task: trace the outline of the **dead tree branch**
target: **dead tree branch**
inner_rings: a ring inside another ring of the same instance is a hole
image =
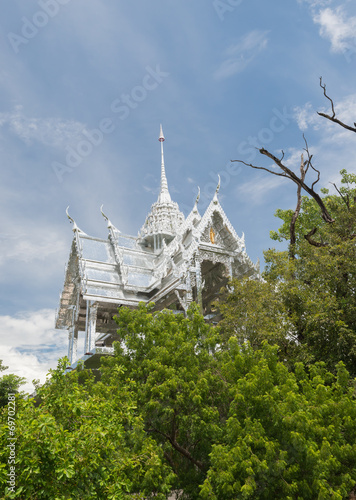
[[[309,194],[316,202],[320,208],[324,221],[328,223],[333,223],[334,219],[332,218],[318,193],[314,192],[314,186],[320,177],[320,172],[312,166],[311,160],[312,156],[306,148],[308,159],[306,162],[304,167],[306,171],[311,167],[315,171],[318,173],[318,179],[313,183],[311,187],[306,184],[304,178],[299,177],[282,162],[284,155],[283,151],[282,159],[277,157],[264,148],[260,148],[259,153],[271,159],[280,169],[283,173],[274,171],[264,167],[260,167],[252,164],[248,164],[241,160],[231,160],[231,162],[239,162],[252,168],[266,171],[274,175],[287,178],[291,180]]]
[[[242,160],[229,160],[232,162],[238,162],[255,169],[262,170],[266,171],[274,175],[284,177],[288,177],[286,174],[273,171],[267,168],[253,165],[254,164],[247,163]]]
[[[307,154],[308,158],[304,165],[306,165],[305,170],[304,178],[308,171],[308,170],[310,166],[317,174],[317,178],[312,184],[311,188],[314,189],[315,184],[317,184],[319,182],[320,178],[320,171],[314,167],[312,163],[312,159],[313,155],[311,155],[309,150],[307,141],[303,133],[303,138],[305,142],[305,146],[304,150]]]
[[[326,85],[322,83],[322,77],[320,77],[320,87],[323,89],[324,95],[330,102],[331,104],[332,114],[331,116],[325,113],[320,112],[316,112],[319,113],[317,114],[337,124],[346,129],[355,133],[356,133],[356,124],[354,121],[353,127],[349,125],[346,124],[337,118],[336,117],[336,112],[335,112],[333,100],[327,95],[326,90]]]

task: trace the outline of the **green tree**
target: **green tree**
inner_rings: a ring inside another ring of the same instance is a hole
[[[16,493],[9,492],[5,497],[36,500],[49,499],[114,499],[133,498],[132,493],[138,493],[136,498],[151,497],[165,499],[173,478],[172,470],[163,463],[162,452],[151,437],[145,434],[140,416],[136,412],[136,402],[131,382],[117,385],[117,375],[122,369],[118,367],[102,381],[96,383],[93,375],[86,370],[65,373],[66,360],[60,362],[57,370],[52,371],[50,381],[37,391],[37,403],[32,399],[16,399]],[[1,449],[0,483],[4,492],[7,483],[8,463],[9,455],[7,446],[8,442],[7,412],[3,408],[0,435]]]
[[[234,394],[224,432],[224,438],[220,443],[214,444],[211,454],[211,466],[201,490],[201,498],[214,500],[249,499],[314,500],[347,499],[356,482],[356,422],[355,385],[349,383],[349,375],[342,363],[337,364],[337,377],[327,371],[323,363],[314,364],[308,372],[302,363],[295,365],[295,373],[291,373],[284,364],[278,361],[277,348],[265,344],[262,351],[254,351],[248,347],[242,348],[235,337],[229,341],[229,350],[225,353],[222,371]]]
[[[280,230],[271,233],[272,240],[288,243],[294,248],[282,251],[273,248],[265,252],[266,268],[263,274],[264,281],[234,280],[220,298],[219,305],[223,318],[220,324],[223,339],[227,340],[232,336],[236,337],[242,345],[247,340],[254,349],[260,348],[264,340],[280,346],[280,357],[292,366],[297,360],[309,363],[324,361],[329,371],[333,371],[338,362],[342,361],[352,375],[356,375],[356,185],[356,175],[341,170],[341,186],[337,194],[330,194],[325,188],[320,196],[320,201],[333,219],[333,223],[328,223],[321,217],[319,204],[312,198],[304,196],[300,198],[300,205],[293,229],[294,240],[291,244],[291,225],[295,215],[294,210],[278,210],[275,215],[283,221]]]
[[[265,253],[267,268],[264,276],[269,282],[278,284],[278,290],[282,301],[294,326],[294,331],[298,342],[303,345],[311,361],[324,361],[331,371],[338,361],[343,361],[351,374],[356,375],[356,248],[355,244],[356,230],[356,175],[349,174],[343,169],[341,180],[342,185],[337,195],[330,195],[327,190],[323,190],[323,202],[334,219],[333,224],[327,224],[321,219],[316,202],[312,198],[302,197],[301,210],[297,220],[295,229],[296,239],[294,246],[294,259],[290,259],[287,252],[280,252],[273,249]],[[280,241],[289,240],[289,227],[293,215],[291,210],[279,210],[276,215],[284,222],[278,232],[272,233],[272,238]]]
[[[252,347],[235,335],[225,339],[218,329],[206,324],[194,304],[186,317],[167,311],[151,313],[149,307],[142,306],[137,310],[121,309],[117,319],[122,343],[116,346],[116,356],[105,361],[104,371],[111,372],[116,365],[125,367],[120,383],[128,376],[135,384],[138,404],[137,409],[143,419],[145,432],[152,436],[164,451],[164,457],[176,473],[177,481],[173,487],[183,490],[186,499],[206,498],[226,500],[230,498],[275,499],[346,499],[356,482],[356,421],[355,386],[343,364],[339,363],[336,376],[329,372],[323,363],[315,364],[308,368],[302,363],[296,364],[291,372],[280,359],[279,347],[262,342],[261,349]],[[266,316],[272,326],[278,324],[279,318]]]
[[[5,374],[0,377],[0,407],[5,406],[8,402],[8,393],[15,394],[19,393],[19,389],[21,385],[22,385],[26,382],[25,378],[18,376],[14,374]],[[2,359],[0,361],[0,371],[5,371],[9,367],[3,365]]]
[[[297,350],[295,328],[289,316],[287,308],[279,291],[279,287],[273,282],[246,279],[242,280],[235,279],[230,282],[229,288],[223,290],[220,296],[218,306],[223,319],[219,323],[222,341],[227,342],[233,336],[242,345],[248,342],[253,349],[260,349],[265,340],[271,345],[278,344],[280,348],[280,355],[285,359],[294,359]]]
[[[172,467],[177,477],[175,488],[184,490],[188,498],[197,498],[199,487],[209,467],[209,455],[213,443],[221,440],[222,424],[226,417],[229,405],[228,387],[220,372],[215,354],[220,342],[218,330],[205,323],[197,305],[193,304],[186,319],[182,314],[175,315],[172,311],[151,312],[152,305],[147,306],[141,305],[138,310],[120,309],[117,319],[122,344],[115,344],[115,356],[104,361],[103,373],[110,373],[114,366],[122,366],[126,369],[121,374],[119,384],[124,383],[126,376],[134,383],[137,397],[137,409],[143,420],[146,433],[154,438],[163,451],[168,464]]]
[[[235,336],[224,339],[217,328],[205,323],[194,303],[185,317],[172,311],[152,312],[151,306],[140,306],[138,310],[120,309],[117,320],[122,341],[115,345],[115,355],[102,359],[100,382],[89,370],[79,369],[65,374],[66,360],[61,361],[46,384],[38,390],[36,400],[16,398],[16,494],[5,494],[5,498],[32,499],[83,499],[166,498],[173,489],[183,490],[185,499],[209,498],[222,500],[239,498],[264,499],[346,499],[356,482],[356,419],[355,386],[343,364],[339,363],[335,376],[321,363],[306,367],[302,362],[290,369],[279,360],[278,347],[263,342],[261,348],[253,348]],[[9,464],[7,411],[1,409],[0,445],[0,486],[5,489]]]

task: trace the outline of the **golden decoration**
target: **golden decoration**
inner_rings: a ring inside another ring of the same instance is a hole
[[[215,244],[215,233],[212,227],[210,230],[210,240],[212,244]]]

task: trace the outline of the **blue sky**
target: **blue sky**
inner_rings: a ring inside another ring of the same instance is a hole
[[[254,148],[261,145],[276,153],[283,149],[289,166],[298,169],[305,134],[322,175],[320,188],[338,180],[338,171],[343,167],[355,172],[356,138],[318,117],[316,110],[328,109],[318,82],[322,75],[340,117],[352,123],[356,118],[356,6],[354,1],[324,0],[199,0],[189,1],[45,0],[13,0],[2,4],[0,58],[0,245],[0,307],[1,357],[11,372],[27,377],[44,379],[46,372],[67,349],[66,333],[53,330],[54,312],[58,304],[72,237],[72,229],[65,215],[66,206],[81,229],[94,236],[107,237],[106,224],[100,213],[100,205],[121,232],[136,235],[158,193],[160,169],[159,124],[163,123],[167,177],[171,194],[186,215],[195,201],[198,184],[202,192],[200,211],[204,211],[217,185],[217,173],[221,175],[220,201],[238,234],[245,233],[247,251],[253,261],[263,258],[263,250],[272,246],[268,233],[279,225],[274,216],[275,209],[295,206],[295,188],[279,178],[235,164],[232,171],[229,159],[240,159],[267,166]]]

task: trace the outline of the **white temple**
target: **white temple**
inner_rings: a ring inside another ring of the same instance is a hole
[[[186,219],[180,211],[177,203],[171,200],[165,170],[163,146],[164,138],[161,126],[159,140],[161,144],[161,184],[158,199],[152,206],[144,224],[136,237],[122,234],[101,210],[108,226],[108,239],[102,239],[90,236],[79,229],[73,219],[67,214],[73,225],[74,235],[56,322],[56,328],[69,330],[68,358],[73,369],[78,361],[77,345],[79,332],[85,332],[84,354],[79,358],[89,367],[97,365],[99,356],[113,353],[112,343],[118,339],[117,326],[113,318],[120,306],[135,308],[141,302],[154,302],[156,310],[169,309],[184,313],[192,301],[197,301],[207,321],[212,318],[211,304],[230,277],[259,277],[259,264],[254,265],[246,253],[244,238],[237,235],[220,204],[218,198],[220,180],[214,196],[202,217],[198,210],[199,194],[191,212]]]

